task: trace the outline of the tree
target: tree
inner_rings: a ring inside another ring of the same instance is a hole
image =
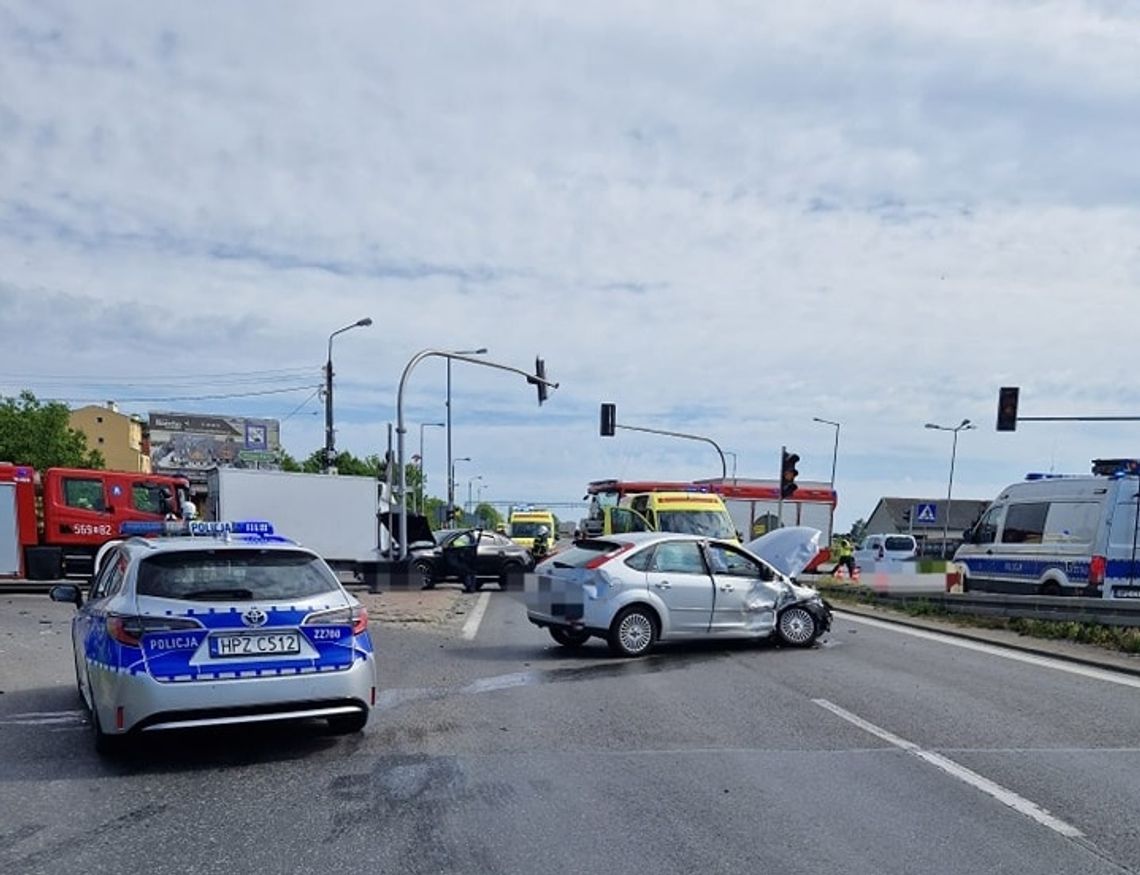
[[[866,521],[861,518],[855,521],[852,526],[848,536],[851,541],[857,544],[861,542],[866,533],[867,525]]]
[[[0,400],[0,459],[41,469],[53,467],[104,468],[105,461],[99,450],[88,450],[85,434],[69,426],[70,409],[61,402],[40,402],[30,391],[22,391],[18,398],[4,397]]]
[[[339,475],[352,476],[365,476],[385,480],[387,475],[387,466],[385,461],[379,454],[371,454],[362,459],[347,451],[340,451],[336,457],[336,468]],[[325,461],[325,450],[321,448],[314,451],[300,463],[287,454],[283,454],[282,469],[286,471],[313,473],[323,473]],[[417,495],[422,474],[417,464],[407,463],[405,467],[407,485],[410,503],[413,496]],[[398,476],[394,476],[394,491],[398,493],[399,484]]]
[[[485,502],[479,504],[474,508],[473,517],[485,528],[494,529],[503,523],[502,516],[496,508]]]

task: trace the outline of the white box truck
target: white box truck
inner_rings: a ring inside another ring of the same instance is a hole
[[[385,484],[371,477],[313,474],[231,468],[218,468],[209,472],[207,506],[204,517],[209,520],[263,519],[273,524],[275,532],[315,551],[337,570],[352,570],[361,562],[377,560],[378,552],[389,549],[388,531],[380,524],[380,514],[389,512]]]

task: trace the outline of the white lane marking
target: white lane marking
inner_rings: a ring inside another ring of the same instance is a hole
[[[877,628],[958,647],[1029,664],[1066,672],[1080,676],[1140,689],[1140,678],[1125,674],[1010,649],[994,644],[959,638],[935,632],[878,620],[837,610],[833,612],[836,617]]]
[[[1080,838],[1084,835],[1079,829],[1056,817],[1036,804],[1014,792],[939,754],[924,749],[844,709],[825,699],[812,699],[814,703],[859,728],[909,753],[988,795],[1025,816],[1068,838]]]
[[[490,591],[484,591],[479,596],[475,606],[462,629],[462,637],[466,640],[473,640],[477,635],[479,628],[488,606],[490,598]]]
[[[0,725],[43,726],[81,723],[86,721],[86,713],[81,710],[72,710],[70,711],[38,712],[26,712],[13,714],[0,717]]]

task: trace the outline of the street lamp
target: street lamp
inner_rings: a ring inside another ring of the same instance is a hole
[[[371,317],[365,317],[330,334],[328,341],[328,351],[325,369],[325,458],[324,473],[329,473],[335,461],[335,444],[333,420],[333,380],[332,347],[333,337],[357,327],[367,327],[372,325]]]
[[[817,417],[813,417],[813,421],[819,423],[833,426],[835,430],[835,434],[833,452],[833,459],[831,472],[830,485],[831,490],[834,492],[837,457],[839,441],[840,423],[833,421]]]
[[[455,467],[458,462],[467,462],[472,461],[471,457],[460,457],[452,460],[450,464],[449,473],[449,490],[453,495],[455,478]],[[451,521],[450,516],[454,509],[453,501],[449,500],[448,509],[448,517],[445,518],[445,523],[449,525]]]
[[[950,465],[947,499],[947,506],[944,518],[944,536],[942,548],[942,558],[946,558],[946,553],[948,538],[948,527],[950,515],[957,440],[959,431],[976,429],[969,419],[963,419],[959,426],[949,427],[927,422],[924,428],[936,430],[947,431],[953,433],[952,451]]]
[[[424,511],[425,494],[424,496],[425,478],[424,449],[424,431],[425,427],[445,427],[446,423],[441,422],[419,423],[419,452],[420,478],[418,502],[419,512],[422,515]]]
[[[476,475],[468,479],[468,493],[466,509],[467,514],[473,513],[474,506],[472,500],[472,486],[475,481],[482,481],[483,479],[482,475]]]
[[[452,459],[451,404],[451,359],[449,356],[446,360],[446,422],[448,470],[452,473],[448,483],[446,512],[449,519],[454,507],[454,477]],[[487,348],[481,347],[473,350],[455,350],[450,354],[461,355],[483,355],[488,352]]]

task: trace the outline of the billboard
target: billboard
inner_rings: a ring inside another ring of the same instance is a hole
[[[215,467],[279,469],[281,460],[280,425],[279,420],[215,415],[158,412],[148,414],[150,455],[154,471],[187,473],[202,472]]]

